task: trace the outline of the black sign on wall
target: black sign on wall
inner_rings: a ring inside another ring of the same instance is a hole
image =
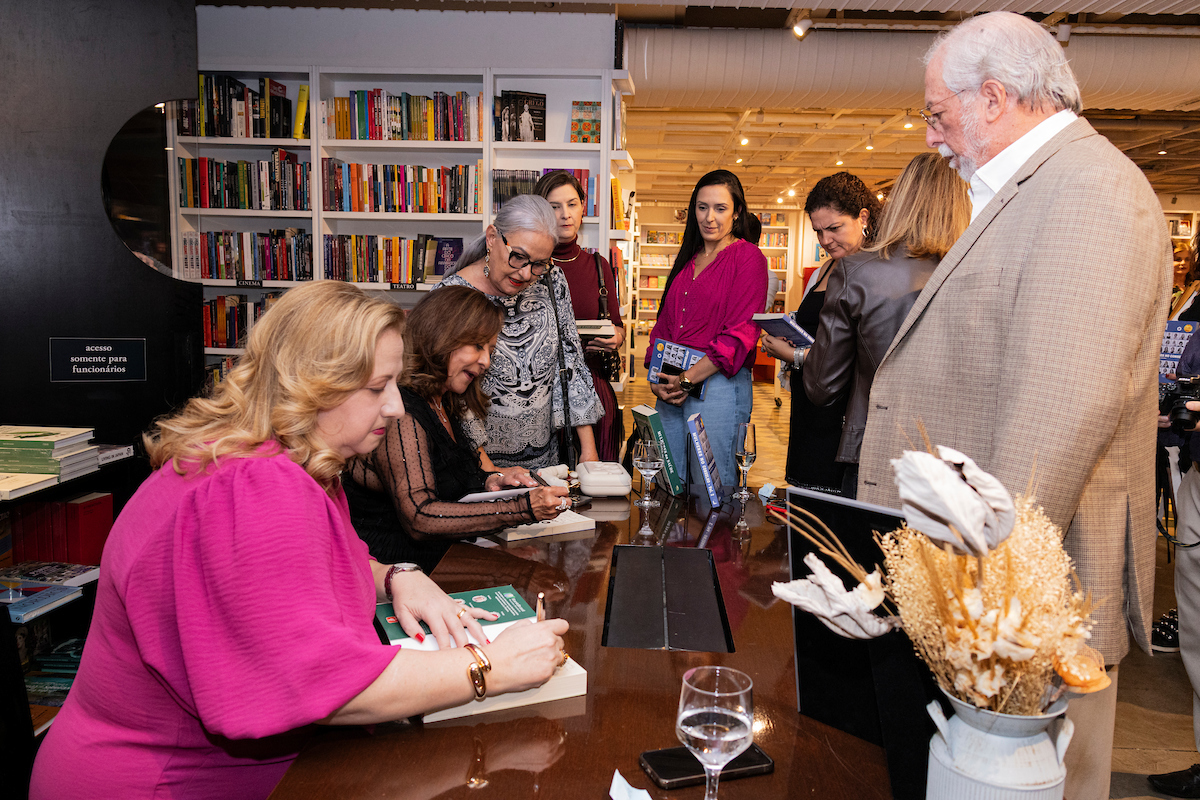
[[[146,381],[146,340],[141,338],[106,339],[86,338],[61,338],[51,337],[50,341],[50,382],[121,382]]]

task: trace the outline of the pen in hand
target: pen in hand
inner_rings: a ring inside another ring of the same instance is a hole
[[[537,622],[542,622],[546,620],[545,609],[544,592],[539,592],[537,596],[536,607],[536,618]]]
[[[533,470],[528,470],[531,477],[541,486],[545,487],[549,487],[550,485],[537,471]]]

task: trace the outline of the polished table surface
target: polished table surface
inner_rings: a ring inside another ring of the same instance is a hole
[[[627,498],[608,498],[593,505],[598,527],[584,538],[488,548],[456,543],[432,575],[448,592],[511,583],[532,603],[538,591],[546,591],[548,615],[568,619],[567,650],[589,673],[587,696],[432,724],[402,723],[363,728],[325,729],[305,748],[271,795],[274,800],[310,798],[607,797],[614,769],[655,798],[702,798],[704,786],[665,791],[657,787],[641,769],[637,758],[642,751],[677,746],[674,723],[683,672],[703,664],[729,665],[750,674],[754,680],[755,742],[776,762],[773,774],[721,782],[722,800],[778,798],[890,798],[888,774],[882,749],[801,715],[797,711],[791,607],[771,595],[771,582],[788,579],[787,536],[785,528],[765,520],[758,499],[751,500],[745,513],[750,530],[736,531],[739,508],[727,505],[711,526],[708,513],[659,495],[664,505],[647,515]],[[601,646],[612,549],[618,543],[694,547],[707,529],[734,641],[735,653],[627,649]]]

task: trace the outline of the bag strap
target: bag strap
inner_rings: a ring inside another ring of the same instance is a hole
[[[565,433],[567,444],[568,462],[567,466],[573,470],[577,465],[577,454],[575,450],[574,439],[572,435],[574,426],[571,419],[568,382],[563,343],[563,334],[558,307],[551,276],[552,270],[548,270],[541,279],[548,290],[550,303],[554,316],[558,345],[556,349],[559,368],[559,379],[562,393]],[[553,440],[554,431],[552,427],[551,434]],[[551,415],[551,426],[553,423],[553,415]]]
[[[599,290],[599,306],[598,319],[609,319],[608,296],[609,292],[606,286],[601,260],[599,253],[593,254],[597,274]]]

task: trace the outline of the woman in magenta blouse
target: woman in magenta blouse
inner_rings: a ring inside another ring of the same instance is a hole
[[[732,484],[737,475],[733,453],[733,440],[737,424],[749,421],[753,402],[751,368],[760,331],[751,316],[762,311],[768,283],[767,260],[756,244],[758,226],[751,224],[739,178],[727,170],[716,170],[701,177],[691,196],[682,243],[666,282],[660,313],[652,331],[646,365],[656,340],[665,340],[704,351],[705,357],[682,373],[650,387],[661,401],[657,404],[673,459],[682,466],[687,438],[687,417],[700,412],[709,437],[722,482]],[[706,383],[704,401],[690,395],[688,389]]]
[[[483,647],[467,644],[466,631],[486,642],[477,620],[487,614],[458,606],[412,564],[378,564],[353,530],[339,478],[347,458],[372,451],[404,409],[396,382],[401,372],[403,311],[339,281],[317,281],[291,290],[256,323],[239,363],[209,396],[194,398],[181,412],[158,421],[144,440],[155,470],[123,509],[105,546],[93,620],[77,678],[35,761],[30,796],[40,798],[266,798],[315,724],[364,724],[398,719],[467,702],[480,693],[515,691],[544,683],[562,660],[563,620],[513,626]],[[381,644],[372,627],[376,604],[388,600],[408,634],[423,639],[418,620],[425,621],[443,649],[430,653]]]

